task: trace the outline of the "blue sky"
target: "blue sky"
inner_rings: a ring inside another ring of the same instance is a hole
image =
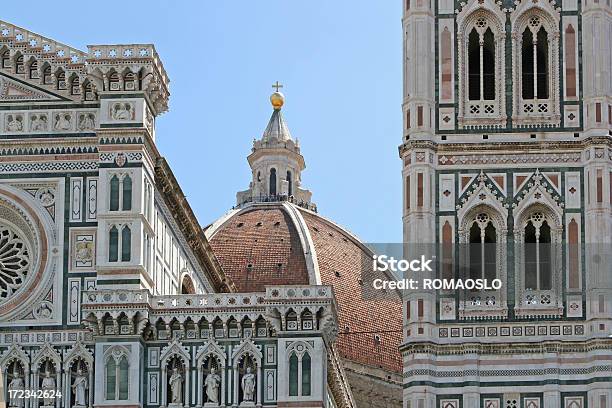
[[[159,149],[169,162],[202,226],[212,222],[235,204],[235,193],[248,187],[250,172],[246,159],[253,139],[261,136],[272,110],[268,99],[275,81],[283,82],[286,101],[283,111],[293,136],[299,138],[307,166],[302,175],[303,186],[312,191],[320,213],[344,226],[367,242],[399,242],[401,238],[401,165],[396,148],[401,142],[401,4],[400,0],[370,1],[363,0],[287,1],[114,1],[94,2],[82,1],[61,1],[57,7],[49,7],[49,2],[33,1],[26,7],[16,1],[2,5],[2,19],[83,50],[90,44],[154,43],[171,80],[170,111],[157,119],[157,141]]]

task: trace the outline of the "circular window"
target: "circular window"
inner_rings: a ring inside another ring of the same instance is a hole
[[[13,228],[7,225],[0,224],[0,304],[7,300],[23,286],[28,276],[32,263],[31,252],[23,236]]]
[[[41,291],[50,289],[50,280],[53,276],[51,264],[47,262],[49,258],[48,236],[45,227],[46,223],[22,195],[15,194],[14,190],[0,188],[0,317],[6,318],[20,316],[29,310],[36,316],[46,318],[53,314],[51,303],[47,304],[40,301]]]

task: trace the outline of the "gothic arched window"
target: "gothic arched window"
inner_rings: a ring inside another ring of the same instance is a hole
[[[113,175],[110,182],[110,200],[109,211],[119,211],[119,186],[120,184],[118,175]]]
[[[536,290],[548,290],[552,289],[552,272],[551,229],[544,215],[540,212],[535,212],[531,216],[525,227],[524,241],[525,249],[525,289]]]
[[[119,262],[119,255],[122,262],[129,262],[131,259],[131,230],[129,226],[125,225],[113,225],[109,230],[109,262]]]
[[[122,227],[121,242],[121,262],[129,262],[131,259],[131,229],[127,226]]]
[[[116,174],[111,177],[110,184],[110,200],[109,211],[130,211],[132,207],[132,181],[130,176],[126,174],[122,176]]]
[[[489,217],[486,213],[480,213],[475,218],[469,230],[469,267],[471,279],[486,279],[490,281],[497,278],[496,255],[496,250],[497,236],[496,230]]]
[[[514,122],[519,126],[526,124],[534,126],[547,124],[556,125],[560,124],[559,83],[559,22],[557,13],[552,10],[544,10],[529,4],[530,10],[516,16],[516,20],[512,17],[513,34],[512,38],[513,46],[513,75],[513,107]]]
[[[122,210],[127,211],[131,210],[132,198],[132,181],[130,176],[126,175],[122,181]]]
[[[470,33],[469,37],[468,54],[468,73],[469,100],[495,100],[495,43],[493,33],[489,27],[483,33],[479,33],[475,27]]]
[[[529,25],[524,31],[522,35],[522,95],[523,99],[548,99],[548,77],[549,73],[548,60],[548,34],[545,29],[541,26],[537,17],[533,17],[530,21]]]
[[[107,359],[105,366],[105,400],[127,400],[129,392],[129,365],[126,354],[120,353],[112,353]]]
[[[118,230],[116,226],[112,226],[109,232],[109,262],[118,262],[119,237]]]
[[[310,354],[307,350],[300,354],[295,351],[291,351],[289,357],[289,397],[306,396],[311,396],[312,372],[312,367]],[[295,347],[298,350],[304,346],[299,345]]]
[[[269,182],[269,191],[270,195],[275,195],[278,193],[277,192],[276,169],[274,168],[273,167],[270,171]]]
[[[503,21],[493,11],[485,10],[480,10],[470,14],[460,17],[457,38],[460,45],[458,56],[460,108],[458,118],[460,126],[496,126],[505,124],[506,118],[503,97],[505,90],[504,60],[503,55],[505,44],[504,38],[505,34]],[[452,86],[448,79],[447,87]],[[450,90],[446,89],[446,94],[450,94]],[[450,59],[450,55],[442,58]]]
[[[301,396],[311,396],[311,360],[310,355],[306,352],[302,357],[301,363],[302,367],[301,374]]]
[[[296,354],[292,352],[289,362],[289,396],[298,396],[298,358]]]

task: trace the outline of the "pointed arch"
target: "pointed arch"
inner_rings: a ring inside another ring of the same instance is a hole
[[[559,67],[559,24],[560,16],[558,11],[547,1],[539,2],[521,1],[510,15],[512,25],[513,59],[513,66],[517,68],[513,70],[513,90],[514,120],[518,125],[531,124],[560,124]]]
[[[505,125],[506,121],[505,94],[505,58],[498,57],[504,55],[505,45],[505,17],[498,5],[489,0],[470,0],[459,12],[457,18],[458,32],[457,30],[459,85],[458,89],[459,105],[458,122],[462,127],[483,126],[496,126]]]

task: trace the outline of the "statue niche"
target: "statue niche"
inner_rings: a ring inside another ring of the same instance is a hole
[[[257,399],[256,369],[256,363],[252,357],[248,355],[245,355],[238,365],[239,377],[239,399],[241,407],[247,407],[254,406]]]
[[[8,394],[8,408],[23,408],[25,399],[23,398],[19,398],[21,393],[25,390],[25,372],[23,364],[19,361],[15,360],[8,365],[6,373],[7,373],[7,379],[6,379]]]
[[[85,361],[79,358],[70,366],[70,372],[71,406],[74,408],[84,408],[88,406],[89,374],[89,370]]]
[[[203,372],[204,376],[204,385],[205,407],[218,407],[220,402],[221,378],[219,364],[216,358],[212,355],[207,358],[204,364],[204,368]]]
[[[42,396],[39,403],[42,408],[50,408],[55,406],[55,393],[57,389],[57,385],[55,373],[57,373],[57,370],[53,362],[49,359],[44,359],[39,368],[39,375],[38,373],[39,388],[42,392]]]
[[[183,407],[184,403],[185,368],[185,367],[182,361],[177,355],[168,360],[167,371],[167,403],[170,408],[177,407]]]

